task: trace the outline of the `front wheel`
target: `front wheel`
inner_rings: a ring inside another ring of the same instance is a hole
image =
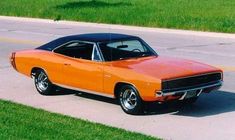
[[[34,80],[35,86],[38,92],[43,95],[50,95],[54,90],[54,86],[50,81],[46,73],[42,70],[37,70],[35,74]]]
[[[143,102],[140,97],[138,92],[137,89],[130,85],[127,85],[123,86],[120,90],[118,96],[119,94],[119,100],[121,107],[125,113],[126,112],[128,114],[136,115],[138,114],[142,114],[143,112]]]

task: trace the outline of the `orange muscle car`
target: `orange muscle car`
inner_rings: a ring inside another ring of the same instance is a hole
[[[15,70],[21,73],[33,78],[35,83],[36,88],[39,93],[45,95],[52,94],[58,86],[111,97],[118,99],[122,108],[126,113],[133,114],[143,113],[143,102],[148,101],[152,101],[163,102],[173,100],[181,100],[186,103],[194,103],[201,93],[208,93],[221,87],[223,79],[223,73],[220,69],[204,64],[188,60],[160,56],[140,38],[135,36],[121,34],[107,33],[97,33],[95,34],[85,34],[69,36],[60,38],[32,50],[13,52],[10,57],[10,61]]]

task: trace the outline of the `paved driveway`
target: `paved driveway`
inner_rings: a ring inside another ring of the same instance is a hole
[[[130,130],[152,135],[166,139],[180,140],[185,139],[202,139],[231,140],[235,139],[235,35],[229,35],[204,33],[185,32],[170,30],[163,30],[144,28],[133,28],[95,24],[91,24],[57,23],[45,21],[33,21],[8,19],[0,17],[0,98],[24,104],[38,108],[42,108],[49,111],[60,113],[84,119]],[[161,55],[165,55],[196,60],[202,62],[210,64],[224,69],[224,86],[220,90],[209,95],[202,95],[195,105],[184,107],[173,104],[163,105],[149,104],[147,107],[148,114],[141,116],[133,116],[125,114],[113,99],[106,98],[87,94],[80,94],[68,91],[64,91],[62,95],[46,96],[41,96],[36,91],[32,79],[26,77],[18,73],[11,68],[8,61],[9,53],[18,50],[33,48],[60,36],[74,34],[86,33],[90,32],[117,32],[137,35],[143,38]]]

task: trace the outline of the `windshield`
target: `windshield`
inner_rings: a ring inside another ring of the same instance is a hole
[[[103,43],[99,43],[99,46],[103,55],[105,61],[112,61],[126,59],[143,57],[156,55],[156,53],[146,44],[139,40],[129,40],[125,41],[120,41]]]

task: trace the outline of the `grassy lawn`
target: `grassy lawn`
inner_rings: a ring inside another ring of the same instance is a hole
[[[137,140],[144,140],[157,139],[152,137],[144,135],[137,133],[129,132],[124,130],[111,127],[78,119],[49,112],[41,110],[10,102],[6,101],[0,100],[0,140],[9,139],[56,139],[54,140],[63,139],[79,139],[84,140],[88,139],[93,140],[107,140],[105,139],[121,140],[125,139],[132,140],[130,139]]]
[[[185,29],[196,30],[209,31],[226,32],[235,33],[235,0],[124,0],[97,0],[95,1],[89,0],[37,0],[0,0],[0,15],[34,17],[56,19],[71,20],[93,22],[103,23],[122,24],[142,26]]]

